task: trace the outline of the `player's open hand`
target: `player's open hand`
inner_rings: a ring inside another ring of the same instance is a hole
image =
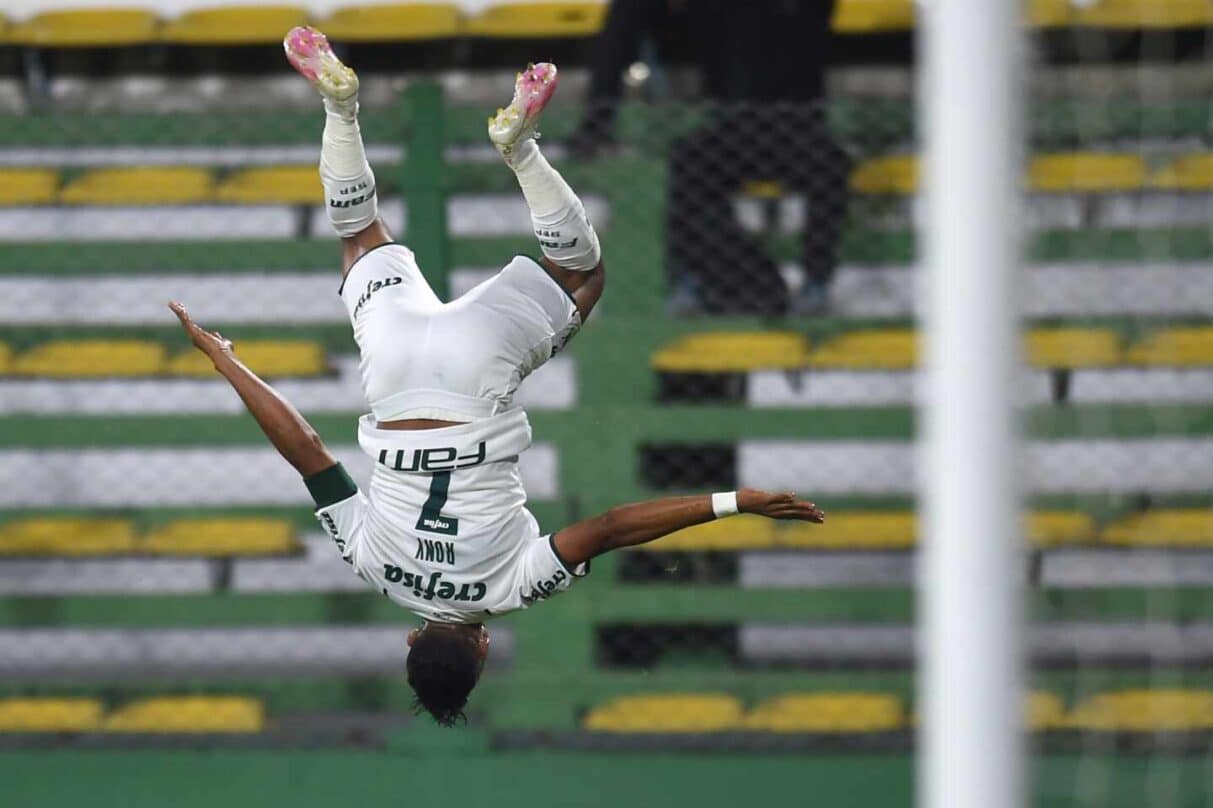
[[[820,523],[825,522],[825,513],[813,503],[797,499],[791,492],[775,493],[754,489],[743,488],[738,491],[738,506],[740,512],[756,514],[774,519],[796,520]]]
[[[207,331],[193,320],[184,306],[176,301],[171,301],[169,307],[179,320],[184,330],[190,338],[193,345],[209,357],[213,359],[224,354],[232,354],[233,348],[231,341],[224,338],[217,332]]]

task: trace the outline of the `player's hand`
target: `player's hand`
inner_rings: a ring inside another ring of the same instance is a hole
[[[796,520],[820,523],[825,522],[825,513],[813,503],[797,499],[791,492],[775,493],[754,489],[743,488],[738,491],[738,508],[741,513],[751,513],[774,519]]]
[[[188,312],[182,304],[176,301],[171,301],[169,307],[179,319],[183,329],[190,338],[193,345],[210,358],[214,359],[222,355],[231,355],[233,351],[233,346],[230,340],[225,339],[217,332],[209,332],[192,320]]]

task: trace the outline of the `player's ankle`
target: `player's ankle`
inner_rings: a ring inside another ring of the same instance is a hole
[[[326,114],[336,117],[348,123],[352,123],[356,121],[359,109],[358,95],[356,94],[348,99],[338,100],[326,96],[322,96],[323,103]]]

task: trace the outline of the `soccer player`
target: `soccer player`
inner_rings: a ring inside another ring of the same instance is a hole
[[[361,354],[361,381],[372,412],[358,421],[358,440],[374,462],[368,491],[360,491],[299,412],[239,361],[231,342],[195,323],[180,303],[169,304],[192,341],[234,388],[273,446],[299,472],[316,505],[316,515],[354,571],[373,587],[425,621],[408,634],[407,674],[418,706],[447,727],[459,720],[488,653],[487,619],[552,597],[588,571],[591,558],[610,550],[644,543],[687,527],[743,511],[773,518],[822,522],[820,509],[791,495],[749,490],[663,499],[618,507],[545,537],[527,507],[516,459],[532,442],[527,415],[510,401],[521,380],[566,345],[592,310],[605,285],[599,243],[579,199],[539,152],[535,130],[537,117],[556,89],[555,65],[535,64],[518,76],[513,101],[489,121],[489,137],[516,176],[530,209],[543,258],[515,257],[498,273],[456,300],[444,303],[432,291],[407,248],[394,242],[376,213],[376,182],[365,156],[357,121],[357,76],[334,56],[322,33],[297,27],[284,40],[289,61],[321,92],[326,112],[319,168],[330,218],[343,240],[343,282],[341,291]]]

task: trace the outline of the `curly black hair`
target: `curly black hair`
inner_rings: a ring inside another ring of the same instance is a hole
[[[466,723],[465,707],[470,693],[479,679],[481,663],[476,653],[476,645],[465,636],[451,631],[422,631],[416,636],[406,662],[408,681],[415,693],[414,706],[415,713],[428,712],[440,726],[452,727],[461,722]]]

